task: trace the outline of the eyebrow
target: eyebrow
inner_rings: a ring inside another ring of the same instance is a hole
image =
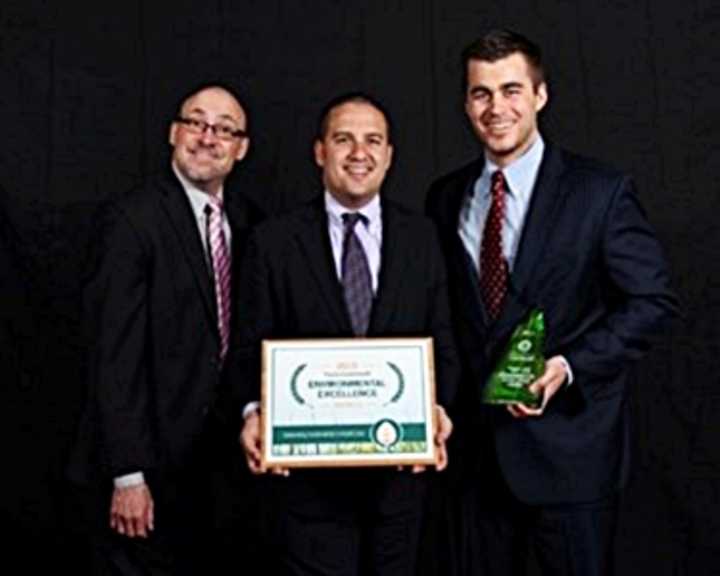
[[[344,130],[340,130],[334,131],[330,133],[330,137],[343,136],[355,137],[355,134],[348,130]],[[381,132],[369,132],[361,135],[362,138],[373,137],[378,137],[384,139],[387,137]]]
[[[218,116],[219,119],[225,119],[229,120],[238,125],[241,123],[240,121],[231,115],[226,113],[223,113]],[[196,107],[197,108],[193,108],[186,113],[190,114],[200,114],[205,115],[208,113],[204,109]]]
[[[469,88],[469,92],[471,95],[475,95],[481,92],[485,92],[492,93],[493,91],[492,89],[484,85],[474,85]],[[510,81],[500,85],[498,90],[504,90],[512,88],[523,88],[523,83],[519,81]]]
[[[514,88],[519,87],[521,88],[525,85],[521,82],[517,81],[511,81],[501,85],[500,89]]]

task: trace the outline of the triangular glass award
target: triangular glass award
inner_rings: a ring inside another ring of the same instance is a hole
[[[541,401],[540,397],[533,394],[528,390],[528,386],[536,379],[543,374],[545,366],[544,349],[545,333],[544,316],[540,310],[533,309],[529,314],[526,320],[516,327],[502,355],[486,385],[483,394],[483,402],[490,404],[501,404],[522,403],[530,407],[538,407]]]

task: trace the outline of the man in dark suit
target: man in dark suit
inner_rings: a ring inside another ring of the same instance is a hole
[[[145,574],[195,573],[194,553],[203,550],[203,536],[210,533],[210,480],[214,459],[223,444],[219,439],[221,411],[216,409],[229,347],[231,325],[238,312],[231,307],[234,272],[242,254],[249,225],[257,218],[257,210],[244,198],[229,193],[223,186],[235,163],[241,161],[248,150],[247,119],[243,107],[229,91],[219,86],[206,86],[185,99],[169,130],[173,164],[167,172],[113,205],[98,269],[88,289],[88,320],[92,330],[88,403],[77,447],[68,472],[78,482],[99,485],[99,524],[95,531],[98,573]]]
[[[539,49],[524,37],[509,31],[492,31],[469,46],[463,54],[466,114],[485,151],[481,158],[433,183],[426,208],[436,222],[447,259],[454,322],[464,372],[462,405],[468,408],[458,427],[465,467],[462,515],[466,522],[466,574],[524,574],[528,550],[533,547],[544,574],[605,575],[612,574],[612,545],[617,513],[616,497],[628,470],[628,382],[632,363],[641,357],[677,303],[670,287],[666,263],[628,177],[593,161],[568,153],[543,140],[537,129],[537,116],[548,100]],[[545,372],[530,387],[541,398],[539,408],[517,404],[493,408],[481,404],[481,392],[512,332],[533,308],[542,310],[547,328]]]
[[[444,442],[452,426],[442,407],[452,402],[458,365],[451,336],[444,265],[432,222],[381,197],[380,188],[391,163],[393,151],[389,121],[379,103],[364,94],[351,94],[332,101],[324,110],[314,146],[315,161],[321,169],[325,195],[283,217],[261,225],[251,237],[241,278],[242,344],[247,353],[244,376],[236,382],[244,386],[237,396],[246,408],[242,440],[251,470],[261,473],[259,416],[251,401],[259,399],[259,348],[262,338],[330,338],[360,336],[433,336],[436,361],[439,427],[436,437],[441,456],[436,469],[445,467]],[[267,492],[265,517],[270,520],[273,554],[268,573],[302,575],[414,575],[420,526],[428,478],[421,470],[361,469],[300,470],[259,479]],[[356,283],[365,286],[366,299],[351,296],[347,280],[354,275]],[[361,272],[348,262],[357,256],[363,261]]]

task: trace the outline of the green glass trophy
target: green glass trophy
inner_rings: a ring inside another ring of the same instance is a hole
[[[528,386],[544,372],[545,365],[544,352],[545,329],[543,312],[533,308],[526,320],[516,327],[498,363],[486,384],[483,395],[483,402],[490,404],[499,404],[522,403],[530,407],[538,407],[542,399],[528,391]]]

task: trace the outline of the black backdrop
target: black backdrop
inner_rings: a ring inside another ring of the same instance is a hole
[[[0,400],[0,523],[10,556],[23,560],[25,574],[49,559],[58,567],[79,560],[71,527],[76,511],[69,506],[61,471],[82,400],[83,351],[79,301],[98,208],[167,161],[167,127],[180,95],[200,80],[217,79],[241,88],[252,114],[252,155],[240,168],[242,186],[271,212],[312,196],[318,188],[309,150],[316,114],[328,97],[353,88],[369,89],[388,105],[396,125],[396,160],[387,194],[420,209],[430,179],[472,158],[477,148],[462,118],[458,58],[461,48],[488,26],[511,26],[536,39],[544,48],[550,71],[550,105],[544,114],[543,130],[555,142],[615,164],[635,175],[645,205],[672,262],[676,286],[684,302],[685,317],[640,369],[635,395],[637,459],[623,505],[618,548],[619,574],[646,572],[662,576],[720,574],[720,395],[719,382],[720,231],[718,224],[720,161],[720,2],[697,0],[683,2],[559,0],[371,0],[225,0],[103,3],[3,0],[0,10],[0,229],[2,396]]]

